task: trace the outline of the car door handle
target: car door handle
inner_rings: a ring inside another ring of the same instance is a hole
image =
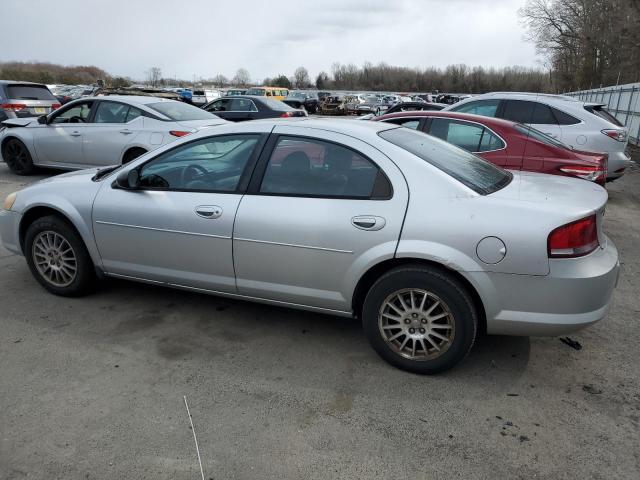
[[[119,133],[123,134],[128,135],[133,133],[134,132],[128,129],[122,129],[124,130],[120,130]]]
[[[386,221],[384,218],[376,216],[356,216],[351,219],[352,225],[358,229],[374,231],[382,229],[386,225]]]
[[[76,137],[81,136],[81,133],[77,131],[74,131],[70,133],[70,136],[72,136]]]
[[[222,214],[223,210],[221,207],[213,205],[205,205],[201,206],[198,206],[194,208],[196,215],[206,219],[215,219],[219,218]]]

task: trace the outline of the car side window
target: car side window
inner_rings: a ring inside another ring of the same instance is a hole
[[[186,191],[231,192],[236,190],[242,174],[259,139],[259,135],[248,134],[244,135],[229,135],[208,138],[186,144],[163,153],[154,159],[143,165],[140,171],[140,186],[144,188]]]
[[[258,111],[253,101],[248,99],[236,98],[231,100],[229,111],[245,112],[254,112]]]
[[[500,101],[501,100],[495,99],[493,100],[481,100],[469,102],[452,108],[451,111],[463,113],[475,114],[490,117],[495,117]]]
[[[50,123],[54,124],[69,123],[87,123],[93,102],[82,102],[71,107],[55,115]]]
[[[129,110],[129,106],[121,103],[106,101],[101,101],[98,105],[93,122],[96,123],[126,123]]]
[[[578,124],[582,121],[556,108],[550,107],[552,112],[556,119],[559,125],[573,125]]]
[[[414,129],[418,129],[418,128],[420,121],[419,119],[418,119],[397,118],[395,119],[386,120],[387,123],[391,123],[403,126],[409,128]]]
[[[143,115],[142,111],[134,107],[130,106],[128,110],[127,115],[125,121],[127,123]]]
[[[389,181],[379,167],[362,155],[351,149],[334,143],[313,139],[283,136],[279,138],[269,160],[260,189],[260,193],[317,197],[335,197],[361,199],[376,198],[390,198],[392,189]]]
[[[205,108],[206,111],[213,112],[228,111],[229,109],[228,108],[230,100],[228,99],[220,99],[222,100],[217,100],[215,101]]]
[[[504,146],[501,140],[481,125],[452,119],[434,118],[428,133],[470,152],[479,152],[499,149]]]
[[[538,102],[518,100],[506,100],[504,110],[502,115],[505,119],[519,123],[530,124],[558,124],[551,110],[548,106]]]

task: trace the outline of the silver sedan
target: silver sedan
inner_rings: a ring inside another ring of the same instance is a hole
[[[167,144],[200,128],[227,123],[213,114],[182,102],[154,97],[136,96],[109,96],[105,97],[86,97],[69,103],[47,115],[36,118],[21,118],[7,120],[0,124],[0,158],[16,173],[24,175],[32,173],[37,166],[69,170],[126,163],[142,154]]]
[[[419,132],[388,124],[342,120],[309,119],[298,121],[258,121],[206,129],[146,154],[124,166],[69,173],[37,183],[9,196],[0,215],[0,234],[6,248],[25,257],[32,274],[50,292],[71,297],[89,292],[97,278],[106,276],[362,319],[364,330],[374,349],[389,363],[412,372],[435,373],[455,365],[470,351],[478,332],[515,335],[555,335],[573,331],[602,319],[608,311],[619,268],[617,250],[601,226],[608,193],[596,184],[572,178],[503,170],[469,153]]]

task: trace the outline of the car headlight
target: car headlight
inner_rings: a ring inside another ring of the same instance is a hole
[[[17,198],[17,191],[13,193],[9,194],[6,198],[4,202],[3,208],[6,210],[11,210]]]

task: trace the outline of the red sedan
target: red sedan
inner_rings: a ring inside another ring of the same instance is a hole
[[[505,120],[469,114],[437,111],[414,111],[380,116],[373,120],[398,124],[410,128],[417,129],[460,147],[504,168],[578,177],[604,185],[607,173],[607,154],[577,151],[531,127]]]

